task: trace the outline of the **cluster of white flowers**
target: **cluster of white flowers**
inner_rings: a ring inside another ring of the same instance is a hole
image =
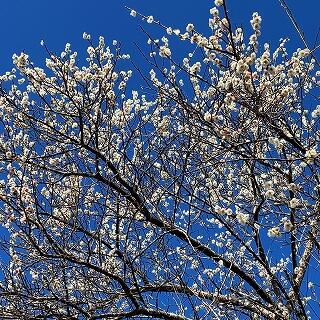
[[[315,118],[319,117],[320,115],[320,105],[315,106],[317,107],[312,111],[312,117]]]
[[[91,39],[91,35],[85,32],[84,32],[82,36],[84,40],[90,40]]]
[[[217,118],[218,117],[213,114],[207,111],[208,112],[205,112],[204,116],[204,120],[209,122],[214,121],[217,119]]]
[[[299,199],[295,198],[292,198],[289,202],[289,206],[292,210],[293,209],[297,208],[300,203]]]
[[[261,62],[262,67],[265,67],[269,65],[270,63],[270,54],[269,50],[266,50],[262,55],[260,59],[260,64]]]
[[[265,193],[265,197],[268,199],[274,199],[275,191],[271,189],[267,190]]]
[[[283,229],[285,232],[289,232],[292,231],[293,225],[290,220],[287,219],[289,218],[284,218],[282,219],[283,225]]]
[[[214,209],[217,214],[230,216],[234,213],[233,212],[231,208],[224,208],[218,205],[217,204],[214,208]]]
[[[268,139],[270,144],[274,145],[277,150],[281,150],[283,148],[285,141],[282,139],[280,139],[276,137],[271,137]]]
[[[0,136],[3,169],[7,174],[0,186],[0,198],[12,202],[12,208],[4,206],[3,225],[11,230],[20,225],[22,231],[31,226],[26,242],[32,235],[32,220],[37,221],[37,205],[49,212],[41,222],[57,241],[63,238],[79,222],[90,241],[79,241],[82,231],[77,232],[75,244],[66,242],[65,255],[96,266],[89,278],[81,268],[76,268],[68,285],[72,299],[79,299],[72,292],[90,289],[89,279],[100,279],[99,285],[106,293],[110,288],[110,277],[101,277],[98,269],[122,276],[127,261],[121,255],[122,251],[139,263],[150,263],[150,283],[170,283],[171,276],[182,272],[189,277],[190,287],[204,295],[208,277],[219,284],[223,278],[226,290],[212,290],[222,302],[211,308],[223,319],[226,306],[235,299],[240,307],[242,303],[266,318],[273,312],[287,315],[288,311],[284,305],[269,306],[265,312],[262,297],[248,286],[241,275],[246,274],[268,294],[273,291],[272,276],[284,281],[284,291],[292,285],[288,279],[292,261],[285,239],[298,233],[304,241],[297,241],[297,260],[302,259],[315,218],[317,193],[316,159],[320,135],[316,118],[320,113],[318,106],[311,115],[302,108],[301,95],[320,84],[312,74],[314,64],[307,49],[298,50],[289,57],[283,41],[273,53],[268,44],[258,46],[262,18],[256,12],[250,21],[255,32],[247,37],[241,28],[230,32],[228,19],[222,16],[225,8],[210,9],[209,35],[201,34],[192,23],[187,24],[185,33],[154,20],[153,16],[145,16],[130,9],[130,15],[163,28],[168,35],[155,40],[148,39],[154,68],[147,75],[150,92],[143,94],[128,87],[132,72],[119,67],[131,56],[122,54],[115,39],[109,48],[101,36],[97,45],[86,32],[82,37],[89,42],[85,65],[81,67],[77,54],[68,42],[60,55],[50,54],[43,69],[33,66],[26,54],[14,55],[13,60],[18,70],[6,73],[0,78],[9,83],[9,94],[0,98],[0,110],[5,134]],[[39,281],[47,275],[50,289],[58,296],[62,290],[59,275],[35,268],[30,272],[32,279]],[[171,38],[183,40],[190,48],[181,63],[174,60]],[[272,238],[283,236],[283,259],[276,263],[266,235]],[[162,230],[168,238],[174,229],[175,242],[166,244],[164,256],[158,244]],[[264,264],[256,256],[257,233],[270,265]],[[38,244],[42,238],[36,236],[34,242],[43,250],[50,249],[50,243]],[[18,251],[10,257],[16,265],[21,263]],[[213,311],[199,300],[198,310]],[[221,0],[214,0],[216,7],[226,4]],[[30,262],[38,255],[30,250]],[[298,271],[301,276],[306,269],[302,265]],[[95,239],[91,234],[99,234],[99,244]],[[262,301],[257,307],[251,301]],[[251,293],[252,300],[243,299]],[[301,117],[301,128],[296,120]]]
[[[200,72],[201,67],[201,63],[199,62],[197,62],[191,66],[189,70],[190,74],[194,75],[198,73],[199,72]]]
[[[281,235],[280,228],[278,227],[273,227],[269,229],[267,233],[268,237],[280,237]]]
[[[28,55],[22,52],[20,55],[13,54],[12,59],[13,59],[13,63],[18,67],[16,68],[24,68],[28,65],[29,57]]]
[[[260,31],[262,19],[260,15],[256,12],[254,12],[252,16],[252,19],[250,21],[251,24],[253,29],[258,33]]]
[[[298,51],[298,56],[299,58],[303,58],[307,57],[310,53],[310,50],[307,48],[303,49]]]
[[[238,222],[243,225],[248,223],[249,219],[249,214],[246,214],[241,212],[237,212],[236,217]]]
[[[169,47],[165,45],[164,46],[160,46],[159,51],[159,55],[162,57],[170,57],[171,55],[171,51]]]
[[[312,149],[308,149],[305,154],[306,159],[309,164],[313,163],[316,158],[317,158],[319,154],[315,148],[310,148]]]

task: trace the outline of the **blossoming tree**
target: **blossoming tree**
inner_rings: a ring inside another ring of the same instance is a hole
[[[151,16],[146,17],[132,10],[131,14],[158,26],[167,34],[160,40],[149,38],[150,52],[147,57],[150,74],[141,73],[144,88],[134,92],[127,88],[132,71],[124,69],[129,56],[121,53],[117,43],[110,47],[106,46],[103,38],[96,44],[87,33],[83,36],[89,42],[86,66],[81,66],[76,52],[67,44],[61,55],[55,55],[43,44],[48,54],[45,68],[36,67],[25,52],[13,57],[15,68],[1,76],[0,107],[1,142],[0,146],[1,170],[0,192],[2,232],[0,290],[0,314],[2,319],[252,319],[309,319],[319,311],[319,160],[318,155],[320,106],[317,106],[318,62],[311,48],[298,49],[292,53],[287,53],[285,40],[272,52],[268,44],[259,45],[261,18],[256,12],[251,19],[252,30],[234,29],[225,2],[216,0],[210,14],[208,35],[199,33],[193,24],[188,24],[184,32],[164,25]],[[168,44],[176,38],[189,43],[187,56],[181,61],[175,59],[175,49]]]

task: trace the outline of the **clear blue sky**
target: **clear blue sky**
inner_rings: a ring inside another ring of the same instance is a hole
[[[1,39],[0,54],[0,73],[4,72],[11,67],[11,57],[14,52],[26,51],[34,62],[38,63],[43,53],[39,43],[42,38],[53,52],[60,52],[63,48],[65,43],[70,42],[73,48],[83,47],[82,33],[86,31],[96,38],[101,34],[110,42],[114,39],[120,40],[123,46],[135,59],[139,59],[140,55],[133,44],[135,42],[142,44],[144,38],[138,27],[141,23],[148,28],[151,26],[131,17],[123,6],[128,5],[148,15],[151,14],[165,23],[183,29],[188,22],[192,22],[201,30],[205,30],[209,16],[208,9],[213,6],[213,0],[160,0],[93,0],[89,1],[81,0],[56,0],[52,1],[46,0],[19,0],[11,1],[7,0],[1,3],[0,18],[1,24],[0,35]],[[259,11],[263,17],[263,24],[264,40],[273,41],[292,33],[292,27],[277,0],[228,0],[231,14],[234,18],[234,22],[238,25],[247,23],[253,11]],[[320,25],[319,19],[320,1],[316,0],[287,0],[310,40],[314,40],[315,36]]]

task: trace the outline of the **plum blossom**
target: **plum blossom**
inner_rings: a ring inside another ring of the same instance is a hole
[[[147,19],[147,23],[151,24],[155,21],[154,20],[153,16],[148,16]]]
[[[159,51],[159,55],[162,57],[170,57],[171,55],[171,51],[169,47],[167,46],[160,46]]]
[[[214,2],[217,7],[224,5],[223,4],[223,0],[215,0]]]
[[[268,237],[277,237],[281,236],[280,229],[279,227],[272,227],[274,228],[270,228],[267,233],[268,235]]]

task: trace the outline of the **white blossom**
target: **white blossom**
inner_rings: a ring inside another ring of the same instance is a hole
[[[171,55],[171,51],[169,47],[167,46],[160,46],[159,53],[160,56],[163,57],[170,57]]]
[[[130,14],[132,17],[136,17],[137,13],[135,10],[131,10],[130,13]]]
[[[224,5],[223,4],[223,0],[215,0],[214,2],[217,7]]]
[[[280,229],[279,227],[274,227],[269,229],[267,235],[268,233],[268,237],[277,237],[281,236]]]
[[[148,16],[147,19],[147,23],[151,24],[152,22],[153,24],[154,20],[153,16]]]

